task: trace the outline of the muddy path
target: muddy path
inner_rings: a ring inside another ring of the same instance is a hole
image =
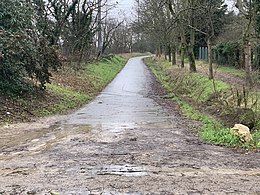
[[[163,91],[156,82],[153,76],[142,62],[142,58],[138,57],[129,60],[128,64],[106,89],[93,101],[71,115],[42,119],[34,123],[22,124],[1,127],[0,134],[0,194],[260,194],[260,188],[259,182],[260,176],[260,154],[214,146],[201,142],[194,131],[189,130],[195,123],[186,119],[179,114],[175,104],[162,100],[158,97]]]
[[[214,78],[215,78],[231,85],[232,86],[239,88],[247,86],[246,85],[246,78],[241,76],[236,75],[228,72],[226,72],[217,68],[215,68],[214,71]],[[209,71],[207,66],[197,65],[196,70],[197,68],[197,71],[205,75],[209,75]],[[257,90],[255,91],[260,91],[260,84],[259,80],[253,82],[253,89]],[[189,64],[185,64],[185,68],[188,69],[189,69]],[[255,76],[256,73],[252,74]]]

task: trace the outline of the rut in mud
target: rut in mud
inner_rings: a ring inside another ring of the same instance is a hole
[[[260,193],[259,181],[260,177],[260,153],[248,153],[202,143],[194,133],[188,129],[194,123],[179,115],[177,110],[167,108],[167,100],[154,101],[159,99],[160,89],[153,76],[143,63],[142,58],[138,57],[129,60],[125,67],[105,90],[93,101],[71,115],[45,119],[31,124],[20,124],[0,128],[0,194],[51,194],[55,193],[64,194],[209,194],[255,194]]]

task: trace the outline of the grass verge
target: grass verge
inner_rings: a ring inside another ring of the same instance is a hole
[[[180,107],[183,114],[188,117],[194,120],[200,121],[201,125],[199,131],[199,137],[205,141],[215,144],[231,147],[256,148],[260,148],[260,135],[259,130],[255,130],[252,134],[253,138],[253,141],[249,143],[242,143],[238,137],[230,133],[230,128],[226,127],[222,122],[215,117],[205,113],[205,109],[200,109],[200,108],[208,105],[210,99],[210,104],[214,104],[218,102],[212,102],[212,99],[218,101],[218,98],[215,98],[216,95],[227,90],[231,86],[221,81],[215,80],[214,82],[208,79],[207,75],[205,75],[198,73],[189,73],[176,67],[171,66],[168,62],[156,59],[150,58],[146,58],[145,62],[150,68],[154,74],[169,94],[163,98],[172,99],[178,103]],[[216,109],[215,112],[219,112]]]
[[[42,109],[36,110],[43,116],[45,112],[48,115],[62,113],[67,110],[77,108],[88,101],[94,98],[116,75],[122,68],[126,64],[126,59],[118,56],[111,55],[103,58],[99,61],[87,64],[83,64],[80,71],[75,72],[69,67],[64,67],[62,71],[57,74],[55,74],[54,79],[52,84],[48,85],[48,91],[49,91],[59,97],[60,101],[54,104],[46,109]]]
[[[223,72],[232,74],[233,75],[241,77],[245,77],[245,71],[241,70],[243,69],[237,69],[239,68],[223,65],[218,65],[214,64],[214,68],[217,70],[223,71]],[[208,67],[208,65],[206,61],[198,60],[197,62],[199,66],[202,66],[206,68]]]

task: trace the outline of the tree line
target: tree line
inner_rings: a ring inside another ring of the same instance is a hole
[[[260,42],[260,2],[257,0],[245,0],[247,1],[237,0],[233,1],[237,11],[228,11],[228,7],[223,0],[143,0],[139,2],[138,15],[139,13],[138,21],[134,22],[134,27],[142,36],[151,41],[156,48],[156,55],[161,56],[163,52],[167,58],[174,64],[177,64],[176,52],[180,54],[180,67],[184,68],[184,61],[187,56],[189,63],[189,68],[191,72],[196,72],[195,51],[201,46],[208,48],[209,76],[210,80],[214,77],[212,64],[217,58],[238,55],[238,62],[241,67],[245,68],[247,85],[252,86],[252,76],[251,78],[252,67],[260,67],[260,52],[259,48]],[[232,49],[230,42],[236,42],[239,52],[237,54],[233,51],[227,52]]]
[[[139,52],[150,51],[158,56],[165,55],[173,64],[177,64],[177,54],[179,54],[180,67],[184,67],[185,58],[188,58],[190,71],[196,72],[196,52],[198,47],[208,47],[209,79],[214,78],[212,64],[214,60],[220,63],[227,62],[246,69],[248,86],[252,84],[251,72],[253,67],[260,67],[260,43],[259,39],[260,27],[260,2],[256,0],[238,0],[234,1],[237,11],[230,12],[222,0],[136,0],[136,16],[130,20],[123,17],[117,18],[111,17],[110,13],[116,5],[107,0],[6,0],[0,2],[0,90],[10,89],[19,94],[33,83],[43,88],[50,82],[51,71],[59,69],[64,63],[72,65],[75,70],[79,69],[82,63],[94,58],[99,58],[106,53]]]

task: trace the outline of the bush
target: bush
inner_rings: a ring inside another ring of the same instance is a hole
[[[225,65],[237,67],[242,67],[244,66],[239,66],[240,64],[240,56],[244,54],[241,53],[242,48],[241,43],[240,45],[239,41],[229,41],[227,42],[222,42],[218,44],[214,47],[215,56],[215,60],[217,64],[221,65]],[[252,50],[253,55],[252,59],[252,63],[253,67],[258,68],[260,68],[260,45],[259,43],[253,46],[255,47]]]
[[[222,42],[216,45],[214,49],[217,64],[222,65],[227,65],[234,66],[238,67],[239,65],[240,47],[240,43],[237,41],[229,41],[227,42]]]
[[[5,91],[6,89],[1,87],[8,86],[3,83],[11,83],[13,88],[18,88],[18,89],[14,91],[19,91],[19,87],[21,83],[25,83],[30,78],[40,82],[40,86],[44,88],[46,83],[49,82],[50,75],[49,71],[50,67],[55,69],[61,65],[55,48],[47,45],[45,38],[41,36],[35,25],[35,20],[34,22],[35,15],[30,3],[25,0],[6,0],[0,2],[0,73],[1,91]]]

